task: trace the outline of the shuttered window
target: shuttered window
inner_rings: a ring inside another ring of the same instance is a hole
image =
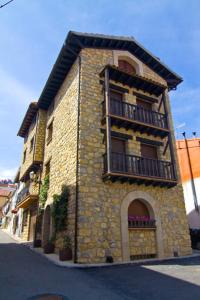
[[[119,60],[118,63],[118,67],[120,70],[129,74],[132,75],[136,74],[136,70],[135,69],[131,64],[124,60]]]

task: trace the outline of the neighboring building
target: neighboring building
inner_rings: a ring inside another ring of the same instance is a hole
[[[10,183],[10,179],[9,181],[5,180],[1,180],[3,181],[0,181],[0,220],[4,217],[3,212],[3,210],[7,203],[8,203],[12,193],[16,188],[16,186],[15,185]]]
[[[177,140],[176,144],[180,169],[181,178],[183,187],[186,211],[188,218],[190,228],[196,228],[200,229],[200,138],[193,138],[189,139]]]
[[[2,209],[8,200],[9,198],[10,193],[12,192],[6,189],[1,188],[0,191],[0,218],[4,217],[3,216],[2,213]]]
[[[23,121],[19,130],[18,135],[24,138],[24,144],[22,162],[19,177],[19,181],[21,182],[20,189],[18,192],[16,203],[16,209],[23,209],[23,220],[21,232],[21,239],[33,241],[35,231],[38,201],[39,187],[38,180],[40,176],[41,170],[41,165],[43,162],[44,144],[45,140],[46,120],[46,111],[37,107],[37,102],[32,102],[29,106]],[[35,173],[35,180],[31,180],[30,175],[31,171]]]
[[[146,257],[168,257],[179,255],[186,255],[191,253],[190,241],[182,189],[176,164],[175,144],[168,91],[175,89],[182,79],[132,38],[120,37],[69,32],[47,82],[37,103],[31,103],[18,134],[24,138],[23,160],[19,179],[25,183],[25,190],[19,198],[17,206],[24,209],[27,229],[26,237],[31,239],[37,213],[40,172],[42,172],[42,181],[48,173],[50,180],[48,194],[44,213],[42,233],[43,245],[49,240],[54,231],[51,216],[51,210],[54,194],[59,194],[63,185],[67,185],[70,192],[67,220],[67,230],[56,236],[56,252],[62,245],[64,236],[69,235],[72,241],[74,262],[95,263],[105,262],[107,256],[112,256],[115,261],[124,261]],[[31,191],[33,183],[38,190]]]

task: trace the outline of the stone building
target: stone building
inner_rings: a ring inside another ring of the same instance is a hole
[[[61,247],[64,236],[71,236],[74,262],[85,263],[100,263],[106,261],[106,257],[111,256],[114,261],[125,261],[142,258],[181,256],[191,253],[190,241],[182,188],[180,184],[168,91],[176,88],[182,79],[136,41],[132,38],[70,32],[67,37],[37,104],[31,104],[18,134],[25,138],[23,163],[20,175],[22,180],[30,184],[28,175],[32,170],[36,179],[34,182],[38,188],[40,173],[42,179],[49,173],[49,190],[44,212],[42,234],[43,244],[50,238],[54,231],[51,216],[51,210],[54,194],[59,194],[63,185],[68,187],[70,194],[69,198],[66,230],[56,235],[56,252]],[[32,205],[37,203],[30,192],[23,205],[26,209],[28,218],[33,218],[31,210]]]

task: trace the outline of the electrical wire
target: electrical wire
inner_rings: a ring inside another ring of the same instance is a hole
[[[0,8],[2,8],[10,3],[14,1],[15,0],[11,0],[7,2],[1,5],[0,4]]]

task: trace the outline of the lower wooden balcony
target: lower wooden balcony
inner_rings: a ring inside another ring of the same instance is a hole
[[[103,179],[108,179],[114,182],[116,181],[133,183],[165,187],[171,188],[177,184],[177,179],[174,173],[174,167],[171,162],[146,158],[134,155],[130,155],[119,153],[112,152],[111,155],[111,161],[110,159],[111,169],[108,174],[107,161],[107,154],[104,155],[104,168]]]
[[[17,197],[16,207],[19,208],[26,208],[33,204],[37,202],[39,198],[38,192],[31,189],[31,186],[28,186],[24,188],[20,191]]]

